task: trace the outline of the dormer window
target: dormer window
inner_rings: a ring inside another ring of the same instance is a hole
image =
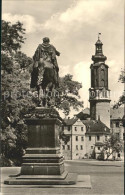
[[[106,127],[105,126],[104,131],[106,131]]]

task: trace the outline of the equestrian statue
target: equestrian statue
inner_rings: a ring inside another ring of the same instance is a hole
[[[51,97],[49,97],[49,91],[51,95],[51,92],[59,86],[59,69],[56,57],[57,56],[55,55],[60,56],[60,52],[58,52],[54,46],[50,44],[50,40],[48,37],[44,37],[46,38],[43,38],[43,43],[38,46],[33,57],[33,70],[31,74],[31,82],[30,87],[32,88],[36,88],[36,89],[38,93],[39,106],[41,106],[45,107],[50,105],[51,103]]]

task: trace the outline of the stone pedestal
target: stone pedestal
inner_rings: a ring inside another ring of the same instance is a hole
[[[17,176],[5,181],[4,183],[7,184],[17,185],[22,184],[22,185],[29,184],[33,185],[33,184],[37,185],[42,184],[42,185],[47,184],[75,184],[76,182],[77,176],[78,175],[74,174],[69,175],[65,170],[64,165],[64,160],[63,156],[60,152],[60,146],[59,133],[61,130],[61,122],[59,119],[58,115],[52,112],[52,110],[44,108],[36,108],[35,113],[34,111],[33,115],[29,115],[27,119],[26,120],[28,127],[28,148],[26,149],[26,153],[23,157],[23,162],[21,168],[21,173]]]
[[[59,135],[60,127],[61,123],[60,123],[59,119],[51,118],[47,118],[43,119],[27,119],[28,129],[28,149],[27,147],[26,153],[23,158],[23,163],[21,169],[21,175],[48,175],[48,177],[52,175],[57,176],[57,175],[61,176],[64,172],[64,166],[63,157],[60,151]]]

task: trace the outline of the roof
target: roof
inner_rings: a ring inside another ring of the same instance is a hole
[[[103,44],[100,40],[99,38],[95,44],[97,45],[98,44],[103,45]]]
[[[108,68],[109,66],[103,62],[99,63],[101,62],[95,62],[97,63],[91,64],[90,68],[94,67],[96,67],[94,66],[99,67],[103,64],[104,66]],[[92,55],[95,56],[93,57],[104,58],[105,60],[106,56],[102,55],[100,55],[100,57],[97,55]]]
[[[83,125],[84,123],[87,128],[87,132],[86,133],[90,134],[97,133],[106,134],[110,134],[110,130],[104,123],[99,120],[92,120],[88,121],[90,120],[86,121],[88,120],[83,120],[82,119]]]
[[[88,108],[86,108],[77,114],[75,116],[81,120],[87,120],[85,119],[90,118],[90,109]]]
[[[115,109],[111,108],[110,111],[110,115],[111,119],[123,119],[124,114],[125,110],[124,112],[124,107],[121,107],[117,108],[113,108]]]
[[[66,125],[72,125],[79,119],[77,118],[72,118],[70,119],[64,119],[65,126]]]
[[[110,111],[110,115],[111,119],[123,119],[124,115],[125,117],[125,112],[124,107],[121,107],[117,108],[113,108],[115,109],[111,108]],[[85,108],[85,109],[76,115],[77,116],[78,114],[82,114],[81,113],[90,115],[90,108]]]
[[[91,115],[90,114],[90,108],[86,107],[82,112],[85,114]]]

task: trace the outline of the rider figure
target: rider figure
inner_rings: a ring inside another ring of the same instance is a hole
[[[48,57],[48,56],[51,57],[51,61],[53,65],[57,72],[59,71],[58,63],[57,62],[56,55],[59,56],[60,56],[60,52],[58,52],[54,46],[48,43],[50,42],[50,41],[48,37],[44,37],[43,39],[43,43],[41,44],[39,44],[38,48],[37,48],[35,53],[33,57],[34,62],[37,62],[41,59],[39,58],[44,58],[44,59]]]

